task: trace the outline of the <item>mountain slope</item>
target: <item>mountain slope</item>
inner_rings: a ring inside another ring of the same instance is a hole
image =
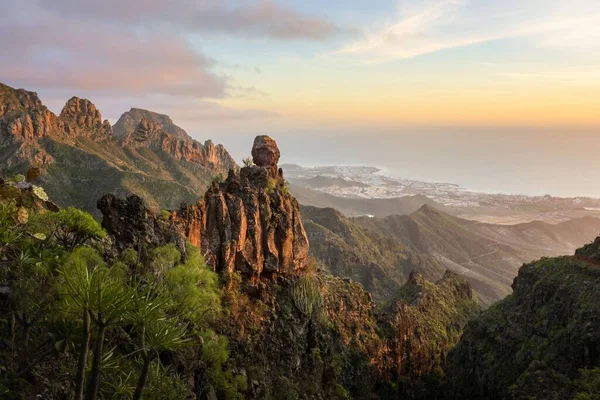
[[[175,135],[168,133],[161,124],[162,120],[168,129],[177,133],[177,128],[167,116],[148,112],[144,114],[154,119],[142,119],[133,130],[119,139],[114,137],[108,121],[103,121],[100,113],[90,101],[74,97],[67,102],[60,116],[56,116],[43,105],[35,93],[0,85],[0,164],[4,175],[22,173],[32,166],[42,168],[41,183],[59,205],[75,205],[97,214],[95,203],[105,192],[120,195],[137,194],[144,197],[151,206],[175,209],[183,202],[195,202],[204,192],[214,177],[219,174],[225,175],[229,169],[238,167],[224,148],[209,141],[202,144],[185,137],[181,139],[182,133]]]
[[[576,219],[555,225],[537,222],[507,226],[481,223],[454,217],[428,206],[423,206],[420,210],[412,214],[403,216],[392,216],[382,219],[360,218],[356,220],[360,225],[398,239],[409,248],[423,254],[427,254],[437,259],[447,268],[468,278],[484,304],[489,304],[504,297],[510,293],[510,287],[519,267],[524,263],[546,256],[554,256],[572,252],[579,246],[594,239],[600,230],[600,219],[590,218]]]
[[[310,253],[318,262],[321,267],[336,276],[349,278],[361,283],[373,296],[378,303],[384,303],[392,298],[407,280],[411,272],[415,271],[432,280],[438,279],[446,271],[441,263],[435,259],[409,249],[400,241],[392,237],[385,236],[376,231],[366,229],[332,208],[319,208],[308,206],[302,206],[301,211],[306,231],[311,244]]]
[[[514,293],[486,311],[478,318],[467,325],[463,337],[449,356],[447,368],[453,398],[509,399],[594,399],[593,394],[597,394],[600,362],[600,302],[597,297],[600,284],[600,268],[594,260],[574,257],[561,257],[550,259],[545,259],[523,266],[513,284]],[[596,375],[596,387],[578,382],[586,376],[591,378]],[[574,397],[576,392],[581,392],[580,397]]]
[[[553,256],[573,252],[575,248],[593,239],[600,230],[600,219],[586,217],[554,225],[537,222],[509,226],[488,224],[456,218],[426,205],[410,215],[396,215],[383,218],[346,218],[337,211],[303,206],[302,211],[311,244],[311,254],[333,274],[352,278],[363,284],[379,302],[388,300],[397,288],[405,282],[410,272],[415,269],[431,280],[439,279],[447,268],[470,280],[482,304],[489,305],[511,293],[510,285],[521,265],[544,256]]]

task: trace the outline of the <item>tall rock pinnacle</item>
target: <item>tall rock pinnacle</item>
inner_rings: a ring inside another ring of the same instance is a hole
[[[201,249],[207,263],[217,272],[229,274],[238,272],[247,277],[269,277],[279,273],[288,273],[304,269],[310,244],[301,219],[298,201],[289,194],[277,164],[280,155],[275,141],[267,136],[257,137],[252,152],[256,165],[242,168],[238,173],[230,169],[227,179],[220,183],[215,180],[204,196],[196,204],[189,206],[185,205],[171,215],[171,227],[175,227],[182,236]],[[120,202],[111,195],[107,195],[97,204],[104,216],[103,225],[113,234],[131,229],[131,225],[124,222],[136,217],[121,215],[123,210],[134,209],[141,213],[146,213],[141,207],[133,208],[127,207],[123,199],[123,206],[115,207]],[[172,241],[172,235],[165,231],[164,235],[152,228],[152,233],[142,232],[131,237],[151,237],[158,243]],[[130,198],[127,203],[139,204]]]

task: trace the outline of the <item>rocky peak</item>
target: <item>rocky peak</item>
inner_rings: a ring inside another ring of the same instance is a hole
[[[216,181],[196,204],[189,206],[185,205],[171,215],[170,222],[182,236],[201,249],[208,264],[221,274],[238,272],[247,277],[269,277],[281,273],[287,273],[303,269],[308,255],[308,240],[301,218],[298,203],[288,192],[282,181],[276,183],[269,176],[269,170],[278,168],[276,164],[265,167],[255,165],[238,171],[231,169],[226,180],[220,183]],[[157,243],[165,242],[173,235],[161,233],[156,224],[148,222],[148,212],[134,199],[116,201],[113,196],[107,195],[97,204],[103,215],[105,228],[124,243],[134,242],[136,237],[147,237]],[[140,229],[142,233],[122,233]],[[211,148],[209,143],[202,148]],[[134,223],[130,221],[143,221]]]
[[[123,145],[137,148],[142,147],[146,147],[165,152],[177,159],[193,163],[197,163],[218,173],[225,174],[230,169],[237,169],[236,163],[223,146],[219,145],[215,146],[212,141],[207,140],[204,145],[194,140],[183,140],[173,135],[166,132],[160,122],[155,119],[142,118],[133,132],[126,134],[122,138]]]
[[[114,136],[121,139],[135,131],[141,121],[144,119],[159,123],[165,132],[181,140],[186,140],[191,141],[192,139],[183,129],[176,125],[168,115],[161,114],[147,110],[136,108],[131,108],[130,111],[123,113],[117,122],[113,127]]]
[[[44,106],[35,92],[31,92],[20,89],[14,89],[6,85],[0,84],[0,146],[8,144],[30,141],[50,135],[62,136],[63,130],[63,124],[57,117]]]
[[[159,143],[161,136],[166,135],[160,123],[156,121],[143,118],[138,124],[134,131],[128,134],[123,137],[123,144],[127,146],[128,145],[136,147],[149,147],[154,143]]]
[[[81,99],[77,97],[73,97],[67,101],[61,112],[60,118],[65,124],[65,129],[67,134],[72,137],[81,136],[98,139],[107,139],[112,137],[112,128],[108,120],[103,120],[100,112],[92,102],[87,99]]]
[[[213,183],[201,201],[191,207],[184,207],[174,215],[174,219],[181,225],[189,240],[196,245],[200,245],[207,256],[207,262],[214,266],[215,270],[230,273],[237,271],[244,275],[258,277],[301,270],[305,265],[308,254],[308,239],[302,222],[298,203],[288,192],[284,184],[282,173],[277,167],[279,152],[275,141],[269,138],[265,140],[260,137],[254,143],[253,154],[257,165],[243,168],[238,173],[230,169],[227,179],[222,183]],[[278,178],[274,179],[273,170]]]
[[[268,136],[262,135],[255,138],[251,154],[252,154],[254,164],[259,167],[265,168],[269,173],[270,177],[274,178],[282,174],[278,174],[278,169],[277,165],[280,158],[280,151],[275,141]]]

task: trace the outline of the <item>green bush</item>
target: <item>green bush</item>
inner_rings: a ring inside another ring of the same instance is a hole
[[[580,370],[581,377],[575,383],[576,390],[576,394],[573,400],[600,400],[600,368],[593,369],[584,369]]]
[[[292,283],[291,292],[294,303],[300,312],[309,318],[311,318],[319,313],[322,307],[322,298],[319,286],[315,280],[309,277],[304,276],[299,278],[294,282]]]
[[[99,223],[88,213],[73,207],[69,207],[58,212],[41,214],[35,221],[36,226],[40,226],[40,231],[47,233],[47,236],[55,238],[60,245],[64,247],[68,252],[93,240],[100,240],[106,238],[106,233]]]

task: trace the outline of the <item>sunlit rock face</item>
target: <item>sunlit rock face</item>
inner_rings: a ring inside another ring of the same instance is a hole
[[[172,217],[181,226],[186,236],[192,243],[201,247],[206,255],[207,262],[217,270],[231,273],[238,271],[244,275],[259,276],[300,270],[304,267],[308,254],[308,239],[302,223],[298,202],[287,192],[281,172],[277,167],[279,151],[274,140],[268,137],[257,137],[252,152],[256,165],[243,168],[237,173],[231,170],[225,182],[220,183],[215,182],[197,204],[183,208]]]
[[[173,157],[178,160],[199,164],[205,167],[220,173],[225,174],[231,169],[237,168],[236,163],[222,145],[214,145],[213,141],[208,140],[203,144],[190,139],[184,139],[166,132],[159,121],[152,119],[143,118],[133,131],[124,135],[121,140],[125,147],[141,148],[145,147],[160,151],[164,151]]]
[[[108,120],[103,120],[100,112],[92,102],[86,99],[81,99],[77,97],[72,97],[65,105],[62,110],[59,118],[64,122],[67,135],[72,136],[82,136],[97,139],[108,139],[112,138],[112,128]]]
[[[0,84],[0,146],[34,140],[52,135],[61,136],[64,134],[64,123],[59,118],[44,106],[35,92],[31,92],[20,89],[16,90],[2,84]]]
[[[173,231],[200,248],[207,262],[215,271],[229,273],[238,272],[247,277],[270,277],[280,273],[287,273],[303,270],[308,256],[309,242],[301,219],[298,201],[288,193],[281,173],[276,164],[279,154],[277,150],[277,156],[266,154],[270,162],[243,168],[239,172],[230,168],[228,176],[223,182],[215,180],[202,198],[194,205],[184,205],[170,216],[167,222],[156,222],[156,217],[143,204],[140,198],[133,196],[126,200],[120,200],[111,195],[104,196],[97,204],[104,217],[103,226],[125,246],[139,247],[144,243],[163,244],[173,240]],[[157,135],[154,124],[141,122],[134,134],[139,144]],[[277,148],[275,141],[268,138],[272,150]],[[177,240],[181,251],[185,250],[181,240]]]

